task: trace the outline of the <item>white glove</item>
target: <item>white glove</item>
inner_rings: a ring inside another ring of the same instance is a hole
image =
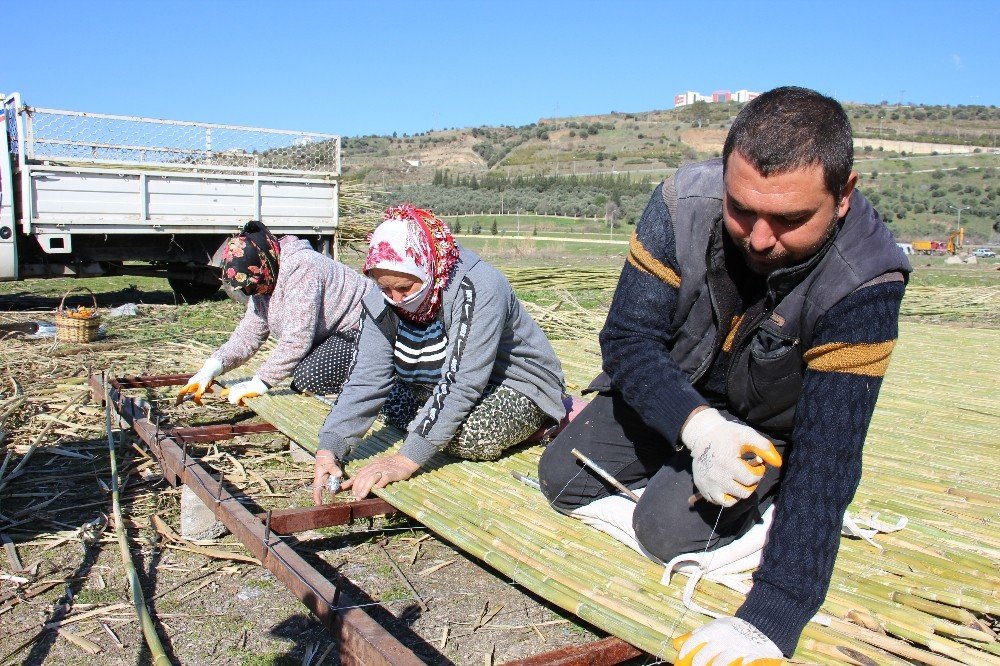
[[[736,617],[724,617],[712,621],[689,633],[674,639],[673,644],[679,653],[675,666],[765,666],[779,666],[783,663],[781,650],[765,635],[750,623]]]
[[[258,376],[254,375],[252,379],[247,381],[238,383],[230,388],[228,396],[229,402],[234,405],[242,405],[244,399],[257,397],[266,394],[270,387],[261,380]]]
[[[222,363],[214,357],[210,357],[206,361],[200,371],[191,377],[186,385],[179,390],[177,397],[177,404],[180,404],[186,394],[191,394],[193,401],[200,405],[202,395],[207,392],[211,394],[212,390],[211,385],[215,377],[221,374],[222,370]]]
[[[681,440],[691,450],[693,461],[693,475],[695,484],[703,496],[712,503],[728,507],[752,494],[765,470],[764,462],[780,468],[781,457],[771,442],[749,426],[728,420],[715,408],[707,408],[693,414],[681,431]]]

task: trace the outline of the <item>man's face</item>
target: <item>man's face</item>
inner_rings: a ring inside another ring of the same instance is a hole
[[[726,230],[743,253],[749,268],[757,274],[765,275],[804,260],[819,250],[832,232],[837,220],[848,212],[849,198],[858,176],[853,172],[841,197],[837,199],[826,189],[821,165],[815,164],[789,172],[764,177],[735,150],[729,157],[726,167],[723,215]]]

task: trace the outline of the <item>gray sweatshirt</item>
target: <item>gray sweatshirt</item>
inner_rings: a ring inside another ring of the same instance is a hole
[[[271,294],[251,297],[244,317],[227,342],[211,355],[221,362],[225,373],[241,365],[254,355],[271,334],[278,340],[274,351],[258,370],[257,376],[266,383],[273,386],[291,375],[298,363],[318,344],[335,332],[358,328],[361,314],[361,300],[369,290],[380,296],[373,283],[352,269],[313,250],[308,241],[285,235],[279,242],[281,247],[276,285]]]
[[[556,422],[566,414],[563,404],[564,379],[560,363],[544,333],[523,307],[505,276],[469,250],[461,247],[460,259],[444,294],[440,314],[449,337],[441,378],[432,395],[411,423],[400,453],[422,466],[454,436],[489,384],[504,385],[525,395]],[[319,434],[319,449],[331,451],[338,460],[344,460],[368,431],[394,384],[393,350],[399,317],[375,288],[364,298],[360,342],[354,369]]]

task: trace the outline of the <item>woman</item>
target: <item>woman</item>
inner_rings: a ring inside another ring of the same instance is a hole
[[[254,355],[271,334],[278,340],[274,350],[251,379],[231,387],[228,400],[234,404],[264,394],[273,386],[291,376],[293,388],[319,394],[337,393],[346,379],[357,342],[362,299],[372,288],[371,282],[349,268],[313,250],[307,241],[289,235],[277,240],[260,222],[252,221],[246,224],[242,232],[228,241],[222,257],[223,280],[250,296],[245,316],[227,342],[210,356],[202,368],[178,393],[179,402],[188,394],[200,405],[202,393],[210,392],[214,378],[243,364]]]
[[[539,434],[565,417],[563,374],[558,360],[543,332],[519,302],[505,276],[474,253],[458,246],[446,224],[429,212],[406,204],[387,210],[383,223],[371,233],[364,272],[380,286],[365,297],[358,353],[354,370],[320,432],[314,480],[314,500],[319,505],[328,480],[342,476],[342,463],[371,426],[381,408],[388,423],[408,431],[398,454],[380,457],[357,472],[343,487],[352,489],[359,499],[391,482],[407,479],[440,450],[466,459],[493,460],[506,449]]]

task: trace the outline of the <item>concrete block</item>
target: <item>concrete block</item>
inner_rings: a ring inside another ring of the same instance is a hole
[[[292,440],[289,440],[289,450],[291,459],[297,463],[312,463],[315,458],[313,454]]]
[[[192,540],[212,539],[220,536],[226,532],[225,526],[215,518],[214,512],[186,485],[182,487],[180,519],[181,534],[184,538]]]

